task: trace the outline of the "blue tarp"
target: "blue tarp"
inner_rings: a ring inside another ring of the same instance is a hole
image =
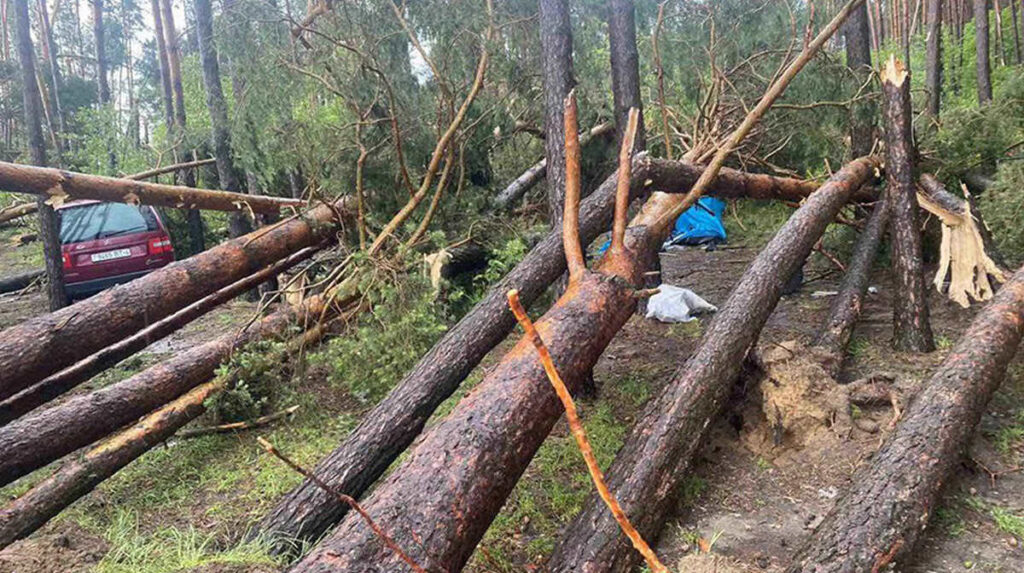
[[[663,246],[676,245],[696,245],[726,242],[726,233],[721,220],[726,207],[726,203],[716,198],[710,197],[701,197],[697,204],[687,210],[678,217],[670,237]],[[599,249],[598,253],[603,254],[611,244],[609,240]]]
[[[679,244],[690,245],[724,242],[726,238],[726,233],[721,219],[726,207],[726,203],[716,198],[710,197],[703,197],[698,200],[698,203],[680,215],[675,224],[671,236],[665,245]]]

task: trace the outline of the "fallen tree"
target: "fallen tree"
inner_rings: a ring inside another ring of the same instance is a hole
[[[938,502],[943,487],[958,464],[988,403],[999,386],[1024,334],[1024,271],[1023,267],[1006,283],[995,297],[975,318],[966,332],[910,405],[901,422],[871,462],[854,475],[850,487],[816,529],[810,540],[798,553],[788,571],[821,573],[855,571],[879,571],[895,565],[897,569],[912,552]]]
[[[103,348],[97,352],[0,402],[0,427],[86,381],[97,374],[170,334],[222,304],[246,292],[313,255],[319,248],[307,247],[201,299],[121,340]]]
[[[132,281],[112,288],[56,312],[36,317],[0,332],[0,399],[4,399],[56,372],[134,333],[160,319],[303,248],[319,244],[333,236],[339,226],[338,217],[346,216],[345,199],[331,205],[322,205],[304,214],[226,242],[202,253],[159,269]]]
[[[209,399],[215,396],[233,383],[232,373],[227,373],[200,385],[144,417],[134,425],[92,448],[81,456],[67,461],[51,476],[36,485],[0,510],[0,549],[34,532],[72,503],[85,495],[129,463],[172,436],[181,428],[204,413]],[[321,322],[289,343],[288,350],[306,347],[322,338],[325,332]],[[286,359],[287,350],[279,354],[282,360]]]
[[[608,471],[609,485],[630,520],[645,539],[652,539],[658,534],[672,506],[669,501],[686,472],[691,457],[702,440],[711,420],[720,412],[739,372],[744,358],[776,304],[787,281],[802,264],[825,229],[856,189],[870,180],[878,166],[876,158],[861,158],[844,167],[804,202],[752,263],[715,317],[694,354],[676,373],[661,394],[650,402]],[[590,496],[583,511],[567,527],[548,564],[551,571],[629,571],[634,564],[635,553],[598,497]]]
[[[514,180],[494,198],[494,204],[497,209],[508,209],[546,176],[547,168],[547,159],[543,158],[525,171]],[[614,132],[614,124],[610,122],[603,122],[584,133],[580,138],[581,147],[587,145],[591,140]]]
[[[373,484],[418,435],[435,409],[452,394],[489,351],[504,339],[515,324],[514,316],[508,310],[505,292],[516,288],[524,305],[529,305],[566,270],[561,231],[556,229],[530,251],[518,265],[488,291],[487,295],[438,341],[435,345],[379,404],[371,410],[337,448],[316,466],[314,473],[336,490],[358,497]],[[281,540],[275,550],[288,552],[294,549],[294,540],[315,540],[346,515],[349,506],[340,503],[311,481],[307,480],[286,495],[256,527],[251,535],[265,534]],[[802,180],[749,174],[724,168],[709,190],[710,194],[721,197],[804,198],[817,187],[816,183]],[[682,161],[667,161],[641,156],[633,159],[629,189],[631,200],[651,188],[677,193],[687,193],[704,168]],[[594,240],[611,222],[618,172],[615,172],[583,201],[580,212],[579,234],[585,245]],[[656,193],[649,203],[673,205],[683,198],[681,194]],[[665,240],[670,224],[649,231],[661,241]],[[633,224],[647,224],[651,219],[638,218]],[[660,212],[652,207],[647,213]]]
[[[142,180],[156,177],[160,175],[188,169],[192,169],[216,163],[214,157],[205,159],[173,164],[155,168],[148,170],[125,176],[126,179],[137,180]]]
[[[38,208],[37,203],[33,201],[10,206],[0,211],[0,224],[4,224],[20,217],[36,212]]]
[[[233,353],[252,341],[286,334],[293,324],[310,324],[318,322],[354,302],[354,296],[335,301],[333,296],[317,295],[308,298],[300,305],[283,308],[237,332],[231,332],[168,359],[122,381],[90,393],[74,397],[48,409],[33,412],[16,420],[0,429],[0,486],[6,484],[103,437],[174,399],[212,377],[219,366]]]
[[[464,565],[520,475],[563,411],[547,381],[545,371],[534,355],[531,342],[524,338],[445,419],[426,432],[403,464],[381,484],[363,507],[390,536],[420,562],[442,570],[457,571]],[[564,294],[536,325],[569,388],[578,388],[609,341],[634,311],[633,288],[661,245],[644,229],[635,229],[625,238],[626,210],[630,193],[629,158],[636,122],[635,112],[624,145],[617,177],[616,214],[611,247],[596,272],[586,269],[576,227],[579,204],[579,158],[575,124],[575,104],[566,111],[567,184],[563,238],[570,282]],[[393,570],[400,566],[394,553],[384,546],[359,515],[350,515],[333,533],[291,571],[295,572],[332,570],[365,571]]]
[[[284,207],[302,208],[305,204],[304,200],[210,190],[145,182],[132,179],[92,175],[50,168],[0,162],[0,188],[12,192],[31,194],[49,198],[50,202],[57,204],[76,199],[92,199],[109,202],[116,202],[180,208],[228,211],[241,211],[250,210],[257,213],[277,213]]]
[[[0,278],[0,293],[5,293],[24,289],[39,279],[45,277],[45,269],[37,269],[6,277]]]

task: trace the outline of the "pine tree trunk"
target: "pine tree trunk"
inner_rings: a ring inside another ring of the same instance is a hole
[[[984,105],[992,101],[992,91],[989,52],[988,0],[973,0],[973,9],[976,39],[977,92],[979,104]]]
[[[161,99],[163,104],[165,125],[169,134],[173,132],[174,124],[173,94],[168,57],[163,29],[160,0],[150,0],[150,6],[154,21],[154,34],[156,39],[158,66],[160,75]]]
[[[836,214],[860,186],[870,180],[878,164],[877,160],[862,157],[843,168],[804,202],[747,269],[725,303],[713,319],[693,356],[676,372],[666,388],[649,403],[606,473],[609,485],[629,519],[648,542],[655,541],[673,505],[671,501],[712,418],[716,416],[732,388],[744,358],[780,298],[783,287],[807,256]],[[639,557],[596,492],[588,498],[583,511],[568,525],[547,565],[551,572],[630,572]]]
[[[910,97],[910,76],[899,60],[891,58],[881,72],[886,144],[886,161],[887,201],[891,216],[894,286],[893,306],[894,346],[902,351],[927,352],[934,350],[934,341],[930,325],[922,263],[921,234],[919,224],[919,209],[916,197],[914,172],[915,152],[913,147],[912,116]]]
[[[868,6],[866,2],[853,10],[844,26],[844,32],[846,44],[847,65],[853,70],[859,84],[867,81],[872,75],[870,34]],[[856,158],[869,154],[874,144],[874,117],[876,112],[875,105],[869,102],[852,104],[850,112],[851,157]]]
[[[855,474],[849,488],[817,528],[808,543],[797,555],[788,573],[842,573],[858,571],[882,571],[893,565],[898,571],[913,550],[937,505],[943,488],[959,464],[982,415],[999,386],[1024,334],[1024,271],[1023,267],[1002,287],[993,300],[979,312],[964,335],[911,403],[901,422],[871,462]]]
[[[221,189],[232,192],[241,191],[232,156],[231,140],[227,108],[223,93],[217,53],[213,37],[213,19],[211,0],[194,0],[194,5],[200,56],[206,93],[206,101],[211,120],[212,134],[211,144],[213,149]],[[245,212],[231,212],[229,219],[229,234],[233,239],[252,231],[252,225]]]
[[[96,70],[98,88],[99,104],[104,105],[111,103],[111,96],[108,79],[108,68],[106,55],[105,36],[105,32],[103,18],[103,0],[90,0],[93,8],[93,28],[95,44]]]
[[[640,91],[638,54],[636,40],[635,9],[633,0],[609,0],[608,5],[608,28],[614,110],[617,146],[621,145],[629,111],[633,107],[641,111],[634,148],[639,151],[646,149],[642,99]]]
[[[563,102],[574,85],[572,54],[572,34],[568,0],[539,0],[540,39],[544,102],[545,155],[547,167],[548,207],[550,229],[560,229],[564,200],[565,178],[565,156],[563,130],[564,121]]]
[[[41,101],[36,79],[35,60],[31,37],[28,5],[26,0],[14,0],[14,4],[18,51],[22,69],[23,97],[27,136],[32,163],[38,166],[47,166],[47,157],[41,124]],[[48,298],[51,312],[67,306],[69,302],[64,286],[63,262],[57,217],[52,207],[45,203],[45,198],[38,198],[37,205],[39,220],[40,236],[42,241],[46,268]]]
[[[927,112],[934,117],[939,117],[941,95],[943,79],[942,28],[942,0],[927,0],[926,73],[926,89],[928,93],[928,99]]]

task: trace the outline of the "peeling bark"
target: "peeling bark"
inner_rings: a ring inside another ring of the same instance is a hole
[[[850,487],[823,521],[787,571],[791,573],[839,573],[882,570],[893,565],[899,570],[913,550],[939,500],[941,491],[958,464],[988,403],[999,386],[1024,334],[1024,271],[1023,267],[1003,287],[993,300],[977,315],[964,335],[911,404],[902,421],[870,463],[854,475]]]

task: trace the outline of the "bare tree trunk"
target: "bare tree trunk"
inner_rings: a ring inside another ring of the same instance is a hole
[[[59,66],[57,54],[58,49],[51,25],[48,11],[45,0],[39,0],[38,5],[43,40],[47,46],[48,64],[53,88],[50,92],[54,114],[56,118],[59,132],[62,137],[67,131],[66,120],[61,101],[61,91],[63,87],[63,77]],[[58,151],[63,148],[63,138],[58,137]]]
[[[1001,289],[994,299],[979,312],[964,335],[913,401],[898,427],[868,465],[854,475],[850,487],[823,521],[787,571],[791,573],[835,573],[855,571],[901,570],[905,558],[912,553],[920,535],[939,502],[939,496],[958,464],[988,403],[999,386],[1024,334],[1024,271],[1020,269]]]
[[[645,135],[642,100],[640,90],[638,54],[636,40],[635,9],[633,0],[611,0],[608,4],[608,26],[614,111],[617,141],[620,146],[631,107],[640,110],[639,126],[636,137],[636,149],[640,151],[645,150]]]
[[[160,0],[151,0],[150,2],[154,23],[160,79],[161,91],[165,123],[169,136],[173,132],[174,124],[173,93],[166,44],[163,29]]]
[[[1018,12],[1017,5],[1013,0],[1009,0],[1011,10],[1014,44],[1015,63],[1019,65],[1022,63],[1022,56],[1020,32],[1018,25]]]
[[[41,101],[36,79],[35,60],[31,37],[28,5],[27,0],[14,0],[18,50],[22,70],[23,90],[23,101],[30,154],[33,165],[44,166],[48,163],[41,125]],[[40,236],[42,240],[47,279],[47,288],[50,310],[54,311],[67,306],[69,301],[64,286],[63,262],[57,217],[52,207],[42,197],[37,200],[39,217]]]
[[[872,72],[868,5],[864,3],[853,11],[844,26],[844,33],[846,44],[847,65],[854,71],[858,82],[862,83],[869,80]],[[874,144],[874,118],[876,113],[875,106],[869,102],[853,104],[850,109],[850,123],[851,157],[856,158],[869,154]]]
[[[987,0],[973,0],[973,9],[976,39],[977,91],[979,104],[984,105],[992,101],[992,93],[991,74],[989,56],[989,28]]]
[[[544,120],[547,173],[549,225],[553,230],[561,227],[565,182],[565,156],[563,132],[564,117],[563,102],[574,85],[572,55],[572,34],[568,0],[539,0],[540,37],[544,96]]]
[[[108,78],[108,69],[105,48],[105,34],[103,18],[103,13],[104,7],[103,0],[90,0],[93,8],[93,28],[95,43],[96,69],[98,88],[99,101],[102,106],[111,103],[111,96]]]
[[[1005,44],[1003,38],[1001,8],[1000,1],[998,0],[993,0],[994,5],[993,14],[994,14],[996,42],[997,60],[999,64],[1004,66],[1006,65],[1005,56]]]
[[[922,265],[918,204],[916,199],[914,170],[915,152],[913,145],[912,116],[910,97],[910,75],[899,60],[891,57],[881,73],[886,141],[886,159],[887,199],[892,219],[893,268],[895,288],[893,299],[894,347],[904,351],[927,352],[934,350],[934,342],[930,324]]]
[[[231,141],[226,103],[223,94],[217,52],[213,39],[212,8],[210,0],[194,0],[194,4],[200,56],[206,93],[206,103],[211,117],[212,137],[211,143],[216,161],[218,176],[221,188],[230,192],[238,192],[242,190],[238,180],[232,156]],[[233,238],[241,236],[251,231],[253,226],[244,212],[232,212],[229,217],[229,235]]]
[[[181,73],[181,53],[172,10],[172,0],[160,0],[161,16],[174,104],[175,129],[172,138],[175,142],[175,149],[179,150],[176,161],[195,159],[187,151],[187,145],[185,141],[187,126],[184,95]],[[205,235],[200,211],[189,209],[186,213],[192,253],[198,253],[205,250]],[[186,187],[196,187],[195,173],[190,170],[176,173],[176,180]]]
[[[927,18],[926,89],[928,93],[927,112],[934,117],[938,117],[940,112],[940,103],[943,80],[942,29],[942,0],[927,0]]]

